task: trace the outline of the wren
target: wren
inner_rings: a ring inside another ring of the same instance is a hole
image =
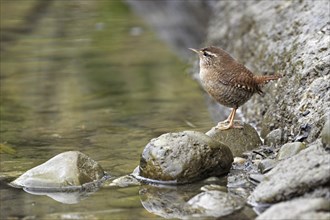
[[[251,98],[254,93],[263,94],[261,87],[269,81],[281,78],[281,75],[259,76],[255,75],[242,64],[237,61],[221,48],[212,46],[196,50],[198,49],[188,48],[197,53],[200,59],[200,70],[199,74],[203,88],[207,91],[207,93],[219,103],[227,107],[233,108],[228,118],[224,122],[219,122],[216,128],[223,130],[231,128],[241,128],[238,126],[234,125],[234,119],[237,109]]]

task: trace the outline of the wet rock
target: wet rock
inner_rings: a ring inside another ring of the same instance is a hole
[[[216,217],[225,216],[230,214],[242,208],[245,203],[243,199],[229,195],[228,193],[216,190],[212,190],[204,192],[197,195],[190,199],[187,203],[192,208],[196,210],[194,217],[209,216]]]
[[[323,185],[330,181],[330,155],[320,144],[314,144],[303,150],[298,154],[288,159],[279,162],[275,168],[265,174],[264,180],[258,185],[249,198],[249,202],[252,204],[261,203],[273,203],[289,199],[295,196],[301,195],[310,190]]]
[[[292,143],[288,143],[283,145],[280,149],[280,150],[277,155],[277,159],[280,160],[286,159],[295,155],[301,151],[302,150],[306,148],[306,144],[301,142],[294,142]]]
[[[295,199],[290,201],[284,202],[279,203],[272,206],[259,216],[258,215],[257,220],[261,220],[265,219],[269,220],[288,219],[315,219],[322,220],[322,219],[326,220],[330,219],[330,202],[327,200],[322,198],[306,199],[298,198],[300,199]]]
[[[328,145],[329,148],[330,144],[330,115],[329,113],[326,117],[326,121],[322,130],[321,135],[321,139],[323,144]]]
[[[274,168],[277,164],[278,162],[277,160],[269,159],[263,159],[265,160],[261,160],[258,165],[258,169],[261,173],[265,173],[269,171]]]
[[[271,146],[275,146],[279,145],[283,143],[287,140],[287,137],[285,136],[283,130],[279,128],[272,131],[266,136],[264,141],[265,143],[265,145]]]
[[[231,151],[232,151],[234,156],[241,156],[243,152],[256,148],[262,144],[262,142],[257,132],[251,125],[244,123],[242,128],[237,128],[225,130],[221,130],[217,129],[214,127],[209,131],[206,134],[215,140],[224,144],[229,147]]]
[[[82,153],[77,151],[69,151],[57,155],[44,163],[27,171],[10,184],[17,187],[38,188],[42,189],[59,188],[75,186],[80,186],[84,184],[99,180],[106,175],[105,173],[100,165],[89,157]]]
[[[178,183],[186,183],[213,176],[217,176],[225,174],[229,172],[233,158],[232,154],[229,148],[223,144],[215,141],[203,133],[194,131],[183,131],[185,132],[163,134],[157,138],[152,139],[147,145],[144,150],[141,157],[139,175],[147,179],[173,182]]]

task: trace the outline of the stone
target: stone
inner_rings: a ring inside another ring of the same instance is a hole
[[[289,158],[298,153],[302,150],[306,148],[306,144],[301,142],[294,142],[292,143],[287,143],[282,146],[279,151],[276,157],[279,160],[281,160]]]
[[[330,154],[321,145],[310,145],[309,148],[303,150],[298,154],[288,159],[280,161],[273,169],[264,175],[265,177],[263,181],[257,186],[250,196],[248,202],[253,205],[259,203],[274,203],[290,199],[294,196],[299,196],[313,189],[323,185],[330,181]]]
[[[249,180],[253,182],[254,184],[255,182],[255,185],[259,184],[264,179],[264,175],[260,174],[256,174],[252,173],[253,174],[249,174]]]
[[[232,196],[228,193],[216,190],[211,190],[209,191],[203,192],[197,195],[190,199],[187,203],[190,207],[196,210],[194,217],[201,217],[206,216],[215,217],[219,217],[228,215],[244,207],[245,201],[241,198]]]
[[[278,161],[276,160],[270,159],[266,158],[268,159],[264,159],[260,161],[258,165],[258,169],[261,173],[265,173],[269,171],[274,168],[277,165]]]
[[[205,134],[209,136],[215,140],[224,144],[229,147],[231,151],[232,151],[234,156],[241,156],[243,152],[254,149],[258,147],[262,144],[262,142],[257,132],[251,125],[244,123],[242,127],[243,128],[234,128],[226,130],[221,130],[217,129],[214,127]]]
[[[87,183],[100,180],[106,175],[102,167],[98,163],[79,151],[69,151],[57,155],[42,164],[27,171],[11,183],[12,186],[19,187],[46,189],[58,189],[66,187],[80,186]]]
[[[276,129],[267,134],[264,141],[265,145],[272,146],[276,146],[281,144],[285,142],[287,138],[285,137],[284,136],[282,129],[278,128],[280,129]]]
[[[219,176],[228,173],[234,158],[229,148],[225,145],[212,139],[203,133],[194,131],[184,131],[177,133],[167,133],[151,140],[144,149],[141,157],[139,169],[139,175],[150,180],[163,181],[166,185],[166,181],[173,184],[188,183],[212,176]]]
[[[255,219],[259,220],[263,220],[265,219],[269,220],[288,219],[315,219],[322,220],[322,219],[326,220],[330,219],[330,202],[323,198],[301,198],[279,203],[272,206]]]
[[[126,175],[121,177],[120,177],[113,180],[111,182],[109,185],[110,186],[124,187],[131,186],[138,186],[142,184],[132,175]]]
[[[240,157],[234,157],[234,159],[233,163],[240,165],[243,165],[247,160],[247,159]]]
[[[242,172],[230,172],[230,174],[228,174],[227,181],[227,187],[230,188],[247,188],[251,186],[251,184],[246,173]]]

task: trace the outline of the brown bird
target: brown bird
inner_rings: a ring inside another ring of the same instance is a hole
[[[234,119],[237,109],[251,98],[254,93],[263,94],[261,87],[269,81],[281,78],[281,75],[261,76],[255,75],[243,65],[238,62],[225,51],[220,48],[212,46],[200,49],[196,49],[188,48],[197,53],[200,59],[200,73],[199,73],[202,85],[207,92],[219,103],[225,106],[232,108],[232,110],[227,120],[223,122],[219,122],[216,128],[223,130],[235,127],[238,128],[241,126],[234,126]],[[227,125],[223,125],[223,123],[228,123]]]

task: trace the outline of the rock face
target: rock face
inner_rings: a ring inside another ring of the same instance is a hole
[[[142,154],[140,164],[140,171],[139,175],[145,178],[163,181],[171,181],[175,183],[187,183],[211,176],[216,176],[228,173],[233,159],[232,153],[228,147],[220,143],[213,140],[203,133],[194,131],[184,131],[184,132],[164,134],[157,138],[152,139],[145,148]]]
[[[325,1],[219,1],[214,8],[214,16],[210,23],[206,45],[220,46],[245,65],[256,74],[264,72],[278,72],[284,76],[278,83],[272,82],[264,88],[265,97],[254,95],[251,100],[240,108],[248,123],[254,123],[261,128],[261,136],[264,137],[271,131],[278,128],[282,129],[285,134],[290,140],[303,141],[295,139],[299,137],[310,143],[316,140],[322,129],[325,119],[324,115],[330,110],[330,89],[329,36],[330,32],[329,13],[329,2]]]
[[[269,220],[288,219],[316,219],[320,220],[324,219],[325,220],[330,219],[330,203],[328,200],[321,198],[311,198],[305,199],[299,198],[301,199],[295,199],[291,201],[284,202],[274,205],[259,216],[258,216],[257,220],[261,220],[265,219]]]
[[[274,203],[290,199],[294,196],[298,196],[318,187],[326,184],[330,182],[330,154],[323,148],[321,144],[317,144],[311,146],[292,157],[278,163],[275,168],[274,168],[266,174],[262,182],[258,185],[249,198],[249,202],[252,204],[259,203]]]
[[[210,130],[206,134],[215,140],[221,142],[230,148],[234,156],[241,156],[243,152],[251,150],[256,148],[260,146],[262,143],[258,134],[254,128],[250,125],[245,123],[244,124],[242,128],[238,128],[225,130],[220,130],[215,128],[215,127]]]
[[[101,166],[96,162],[89,157],[82,153],[77,151],[69,151],[57,155],[44,163],[27,171],[18,178],[11,183],[11,185],[18,187],[36,188],[43,189],[51,188],[53,189],[66,187],[73,186],[78,186],[95,181],[100,180],[105,174]]]
[[[327,115],[325,124],[321,133],[322,142],[324,145],[328,145],[329,148],[330,146],[330,111],[328,115]]]

